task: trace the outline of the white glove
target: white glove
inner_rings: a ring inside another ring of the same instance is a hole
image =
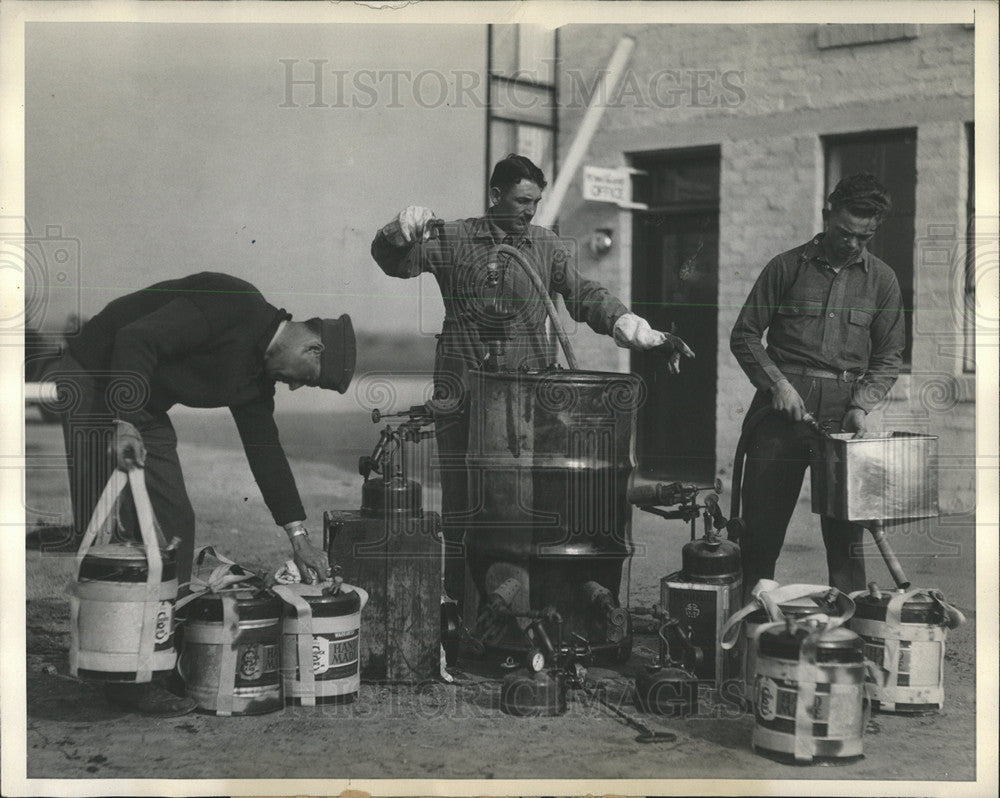
[[[672,334],[652,329],[646,320],[633,313],[626,313],[617,320],[613,329],[614,340],[621,347],[641,351],[662,347],[665,354],[669,355],[668,370],[674,374],[679,373],[681,355],[693,359],[695,355],[682,339]]]
[[[652,329],[647,321],[634,313],[626,313],[619,318],[613,327],[613,336],[615,341],[620,347],[643,351],[657,347],[666,341],[666,334]]]
[[[436,218],[434,212],[427,208],[418,206],[410,206],[399,213],[398,217],[384,226],[383,231],[389,242],[397,246],[402,246],[412,243],[417,240],[428,240],[431,228],[428,223]]]

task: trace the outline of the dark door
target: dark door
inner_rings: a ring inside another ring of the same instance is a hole
[[[680,376],[669,375],[663,357],[649,353],[632,353],[632,369],[643,377],[649,395],[638,416],[637,453],[641,475],[658,479],[681,479],[710,483],[715,475],[717,352],[719,150],[715,148],[649,157],[635,156],[633,165],[649,174],[636,178],[636,196],[650,206],[650,210],[633,212],[632,306],[656,329],[671,330],[682,337],[696,353],[696,360],[683,362]]]
[[[857,172],[869,172],[875,175],[888,191],[892,199],[892,209],[880,226],[868,247],[871,253],[888,263],[896,274],[900,287],[905,311],[906,341],[903,354],[904,370],[908,372],[911,363],[914,284],[913,258],[915,234],[916,144],[916,129],[832,137],[825,138],[827,167],[826,182],[826,196],[830,193],[841,178]]]

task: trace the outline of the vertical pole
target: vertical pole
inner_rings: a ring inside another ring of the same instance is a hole
[[[593,96],[554,184],[535,218],[535,225],[551,227],[557,217],[571,182],[587,150],[603,114],[609,97],[618,85],[636,41],[630,36],[623,36],[618,43],[609,63]]]

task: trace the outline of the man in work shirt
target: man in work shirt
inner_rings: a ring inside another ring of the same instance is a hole
[[[335,320],[292,321],[290,314],[269,304],[252,284],[228,275],[207,272],[162,282],[113,301],[84,325],[53,374],[62,395],[73,399],[63,418],[77,546],[112,470],[143,467],[153,512],[166,540],[180,539],[176,553],[177,577],[182,584],[191,578],[196,521],[185,487],[176,448],[178,440],[166,411],[176,404],[206,408],[229,407],[236,424],[250,468],[273,518],[288,534],[296,564],[308,582],[331,574],[327,554],[309,540],[302,503],[273,418],[275,382],[286,382],[293,391],[303,385],[346,391],[352,377],[355,360],[354,332],[348,315]],[[193,702],[173,696],[159,685],[116,685],[108,695],[115,702],[148,714],[173,715],[194,707]]]
[[[679,337],[652,329],[645,320],[634,314],[597,282],[581,278],[564,242],[550,230],[530,224],[547,183],[541,170],[526,157],[512,154],[495,165],[489,187],[491,206],[485,216],[440,224],[429,208],[410,206],[376,233],[371,249],[373,258],[387,275],[408,279],[427,271],[436,277],[445,305],[445,319],[436,350],[435,371],[436,438],[442,463],[442,519],[447,542],[459,544],[464,532],[453,516],[469,511],[467,475],[463,462],[468,446],[469,424],[467,401],[468,371],[481,365],[488,352],[470,311],[458,299],[457,283],[468,278],[471,270],[484,269],[496,245],[507,244],[518,248],[550,291],[562,294],[570,316],[601,334],[612,335],[619,346],[640,350],[666,347],[671,373],[678,373],[680,356],[695,356]],[[514,370],[521,367],[543,368],[555,360],[545,334],[546,311],[529,278],[514,266],[507,270],[511,296],[523,299],[506,346],[507,365]],[[460,603],[463,599],[464,567],[461,557],[447,557],[445,568],[445,591]],[[438,236],[430,238],[432,223],[440,225]]]
[[[893,269],[865,249],[890,208],[889,196],[873,175],[861,173],[840,180],[823,210],[824,231],[809,242],[773,258],[760,274],[731,333],[731,350],[758,391],[745,417],[746,461],[742,491],[745,532],[741,541],[744,584],[749,591],[760,578],[771,578],[810,458],[810,432],[799,422],[811,416],[828,430],[864,434],[867,413],[886,396],[899,374],[905,338],[902,298]],[[865,587],[865,564],[860,548],[864,529],[856,524],[820,517],[831,586],[847,592]],[[761,342],[767,331],[767,349]]]

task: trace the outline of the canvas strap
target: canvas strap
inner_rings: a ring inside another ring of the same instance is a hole
[[[315,680],[312,663],[312,652],[314,639],[311,607],[306,600],[289,586],[283,585],[273,587],[273,592],[280,598],[294,608],[298,625],[296,640],[298,660],[298,678],[301,688],[300,698],[303,706],[315,706],[316,697]]]
[[[216,714],[222,716],[230,716],[233,710],[238,652],[238,647],[235,642],[239,632],[239,616],[236,599],[233,595],[221,594],[223,622],[223,630],[227,633],[228,643],[220,646],[221,652],[219,667],[219,677],[216,696]]]
[[[75,563],[75,583],[71,587],[71,651],[75,651],[79,642],[79,602],[75,586],[79,581],[83,561],[95,543],[110,540],[111,530],[110,520],[126,484],[131,488],[147,563],[147,576],[143,601],[142,623],[135,670],[137,683],[149,682],[152,678],[156,625],[160,599],[160,587],[162,572],[161,537],[156,527],[155,518],[146,487],[143,468],[136,468],[126,472],[117,469],[113,472],[98,501],[77,553]]]
[[[728,619],[722,630],[721,646],[725,651],[733,648],[738,641],[741,624],[745,618],[760,609],[768,609],[766,601],[758,594],[755,599],[742,608]],[[810,597],[822,597],[832,590],[827,586],[803,584],[792,584],[765,591],[775,605]],[[850,596],[838,592],[837,599],[841,606],[841,624],[854,615],[854,603]],[[769,610],[770,621],[780,620],[780,611],[777,617]]]

